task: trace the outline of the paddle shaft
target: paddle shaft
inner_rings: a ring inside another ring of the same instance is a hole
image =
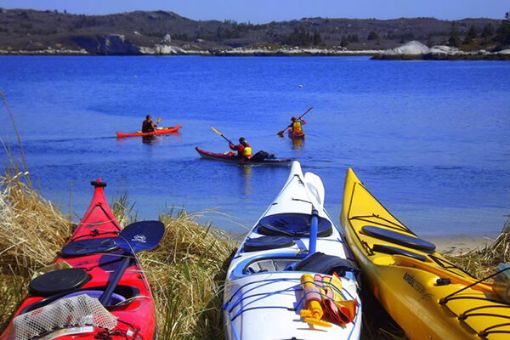
[[[309,109],[305,111],[302,115],[297,118],[297,120],[300,120],[302,118],[314,108],[312,107],[309,108]]]
[[[311,226],[309,242],[309,254],[308,256],[315,253],[316,251],[317,240],[318,234],[318,219],[319,221],[318,211],[314,208],[312,209]]]
[[[301,115],[297,118],[297,120],[301,120],[305,115],[313,109],[313,107],[311,107],[307,110]],[[283,134],[286,128],[290,127],[291,125],[292,127],[292,124],[288,126],[282,130],[277,133],[279,135]]]
[[[232,141],[227,138],[222,134],[221,137],[222,137],[230,144],[234,144]]]
[[[109,282],[107,287],[101,296],[99,300],[103,306],[107,306],[112,296],[114,291],[117,287],[118,283],[129,265],[132,257],[128,255],[128,256],[123,259],[118,268],[113,274],[112,272],[112,278]]]
[[[212,132],[214,132],[218,135],[225,139],[229,144],[234,144],[233,142],[223,135],[223,133],[222,133],[213,127],[210,128],[214,131]]]

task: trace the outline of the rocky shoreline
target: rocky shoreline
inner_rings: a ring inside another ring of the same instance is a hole
[[[478,50],[474,51],[463,51],[457,48],[443,45],[438,45],[429,47],[417,41],[411,41],[397,48],[386,50],[380,53],[375,54],[371,59],[384,60],[510,60],[510,49],[505,49],[497,51]]]
[[[457,48],[441,45],[429,47],[417,41],[412,41],[394,49],[382,50],[349,50],[345,48],[313,48],[291,47],[270,47],[248,48],[243,47],[227,49],[207,49],[186,48],[168,44],[157,44],[153,47],[137,46],[130,43],[121,36],[111,35],[99,41],[80,41],[85,47],[80,49],[54,48],[50,47],[38,50],[0,50],[0,55],[29,55],[80,56],[92,55],[153,56],[174,56],[183,55],[206,56],[370,56],[376,60],[510,60],[510,49],[495,51],[480,50],[476,51],[463,51]]]

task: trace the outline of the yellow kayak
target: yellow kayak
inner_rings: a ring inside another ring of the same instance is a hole
[[[500,300],[494,292],[492,283],[478,283],[476,279],[447,260],[435,250],[435,245],[419,238],[387,210],[364,186],[350,168],[345,180],[343,205],[340,219],[347,241],[367,280],[374,294],[387,311],[411,339],[510,339],[510,304]]]

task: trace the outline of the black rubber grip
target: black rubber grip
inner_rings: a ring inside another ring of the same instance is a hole
[[[107,185],[107,183],[106,182],[98,181],[91,181],[91,185],[95,187],[95,188],[100,187],[106,187]]]

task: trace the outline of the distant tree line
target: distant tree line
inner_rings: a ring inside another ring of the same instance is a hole
[[[359,42],[359,38],[357,34],[352,34],[350,35],[346,35],[342,36],[340,45],[343,47],[347,47],[350,43],[357,43]]]
[[[510,45],[510,12],[506,12],[505,19],[501,21],[500,25],[496,28],[491,24],[487,24],[481,29],[472,24],[465,34],[463,39],[461,39],[458,27],[455,23],[452,23],[448,45],[455,47],[460,47],[463,45],[473,45],[471,44],[488,45],[494,43],[502,45]]]
[[[284,44],[294,46],[317,46],[322,44],[322,39],[320,33],[316,30],[309,30],[301,26],[294,29],[292,33],[286,37],[282,38]]]

